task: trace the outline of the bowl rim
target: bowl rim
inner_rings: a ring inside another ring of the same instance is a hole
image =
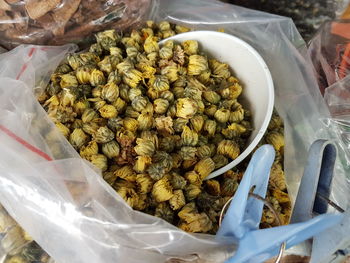
[[[208,176],[204,180],[211,179],[218,176],[235,167],[247,157],[256,147],[263,137],[266,131],[272,116],[274,105],[275,96],[274,91],[274,85],[271,73],[265,61],[256,49],[255,49],[249,44],[245,41],[240,38],[233,35],[222,32],[213,31],[207,30],[200,30],[196,31],[192,31],[179,34],[170,37],[163,40],[159,42],[160,45],[164,43],[168,40],[176,40],[180,37],[188,35],[188,40],[191,40],[191,36],[196,35],[201,35],[205,34],[207,38],[211,35],[215,35],[226,38],[231,41],[235,42],[247,49],[256,58],[257,62],[262,68],[266,78],[267,82],[268,100],[268,104],[267,111],[263,120],[263,122],[257,134],[245,149],[240,154],[237,158],[226,165],[214,171]]]

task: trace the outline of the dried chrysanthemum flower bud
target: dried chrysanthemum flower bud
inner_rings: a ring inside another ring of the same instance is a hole
[[[197,148],[196,147],[184,146],[180,149],[179,153],[184,160],[190,160],[195,159],[197,151]]]
[[[273,132],[268,133],[266,137],[266,141],[274,147],[276,151],[280,151],[284,149],[284,138],[283,134],[280,133],[276,131],[271,131]]]
[[[188,55],[194,55],[198,53],[199,46],[197,41],[193,40],[187,40],[182,43],[183,49],[184,47],[184,52]]]
[[[100,32],[95,35],[98,44],[99,43],[105,50],[109,50],[112,47],[116,46],[117,42],[119,39],[119,38],[116,33],[115,30],[107,30]]]
[[[125,116],[128,117],[133,118],[137,118],[140,114],[139,112],[133,109],[133,107],[129,106],[127,106],[125,112]]]
[[[119,113],[123,113],[125,109],[127,104],[123,99],[119,98],[117,98],[112,105],[115,107],[118,113],[119,115]]]
[[[56,126],[57,127],[61,134],[67,138],[69,137],[70,133],[70,131],[68,127],[63,124],[59,122],[55,123]]]
[[[126,52],[127,56],[131,58],[135,58],[139,52],[137,48],[138,47],[129,46],[131,47],[127,47],[126,49]]]
[[[124,117],[123,124],[125,129],[130,131],[135,133],[138,128],[139,123],[138,122],[136,119],[128,117],[126,117],[125,119]]]
[[[154,111],[159,114],[164,114],[167,110],[169,106],[169,104],[168,100],[160,98],[159,98],[155,100],[154,99],[153,105],[154,103]]]
[[[91,92],[93,97],[95,98],[99,98],[101,97],[102,87],[103,86],[98,86],[94,88],[91,90]]]
[[[89,138],[89,136],[85,134],[83,130],[78,128],[77,129],[73,129],[75,130],[70,134],[69,139],[69,141],[76,150],[79,150],[82,146],[88,142]]]
[[[113,67],[111,61],[111,56],[105,56],[103,60],[102,60],[97,64],[100,70],[108,74],[112,72],[113,71]]]
[[[170,59],[173,55],[173,51],[171,47],[164,46],[159,50],[159,54],[160,58],[165,59]]]
[[[174,133],[173,124],[172,118],[170,117],[166,117],[163,116],[155,118],[155,125],[158,132],[163,135],[172,134]]]
[[[101,154],[95,154],[90,157],[90,161],[93,165],[97,167],[103,171],[106,171],[108,169],[107,158],[107,157]]]
[[[100,63],[100,57],[95,54],[96,53],[90,52],[84,52],[79,54],[80,58],[81,58],[85,65],[91,64],[94,65],[98,63],[99,61]]]
[[[155,151],[155,147],[154,143],[150,140],[147,139],[137,138],[136,143],[137,144],[134,148],[135,151],[138,155],[143,156],[151,156],[153,155]]]
[[[236,137],[241,135],[245,133],[247,130],[247,128],[240,124],[236,123],[233,123],[228,126],[227,125],[227,129],[223,129],[222,132],[223,135],[226,136],[225,134],[225,130],[228,130],[229,134],[234,135],[231,137]]]
[[[175,104],[171,104],[168,109],[166,113],[167,116],[173,118],[177,117],[176,116],[176,106]]]
[[[212,120],[209,119],[204,122],[204,126],[203,129],[208,136],[213,136],[215,134],[216,130],[216,122],[213,120]]]
[[[215,104],[219,103],[221,99],[221,96],[217,93],[214,91],[208,90],[203,92],[203,97],[209,102]]]
[[[133,208],[138,204],[139,200],[139,198],[137,194],[134,189],[125,187],[120,187],[117,191],[117,192],[125,201],[129,206]]]
[[[192,130],[187,126],[185,126],[182,132],[181,137],[183,145],[190,146],[196,146],[198,142],[198,133],[193,130]]]
[[[73,107],[76,114],[80,116],[86,109],[90,107],[90,105],[88,101],[86,100],[80,100],[76,102]]]
[[[194,117],[190,119],[191,126],[193,129],[193,130],[197,132],[197,133],[201,131],[204,125],[204,119],[202,115],[195,115]]]
[[[61,75],[60,87],[63,89],[67,88],[76,87],[79,85],[77,78],[72,74],[68,73],[68,74]]]
[[[136,174],[130,165],[126,165],[117,170],[113,172],[115,176],[123,179],[130,182],[135,182],[136,180]]]
[[[201,176],[202,180],[206,178],[213,170],[214,172],[215,167],[215,163],[214,162],[211,158],[207,157],[207,158],[202,159],[195,165],[194,170]]]
[[[170,209],[169,205],[165,202],[158,204],[155,210],[154,216],[161,218],[170,223],[172,223],[173,222],[174,214],[173,210]]]
[[[132,100],[131,105],[133,108],[135,110],[139,112],[140,112],[145,108],[148,103],[148,101],[145,97],[141,96],[138,96],[136,97]]]
[[[177,100],[176,107],[176,116],[182,118],[188,119],[193,117],[196,114],[198,107],[197,103],[193,100],[189,98],[181,98]]]
[[[100,113],[103,118],[114,118],[116,117],[118,113],[115,107],[111,105],[106,105],[102,106],[99,110]]]
[[[119,94],[119,88],[114,82],[110,82],[108,83],[102,87],[101,92],[101,98],[108,101],[112,103],[113,102],[118,98]]]
[[[178,25],[176,25],[175,28],[175,30],[177,34],[184,33],[190,31],[190,29],[184,26]]]
[[[92,69],[90,66],[82,66],[77,69],[75,75],[76,73],[76,79],[77,79],[79,83],[84,84],[88,84],[90,81],[90,76]]]
[[[153,186],[152,191],[152,195],[155,199],[158,202],[162,202],[167,201],[172,198],[173,194],[173,189],[167,177],[163,177],[163,178],[157,181]]]
[[[91,121],[93,122],[83,123],[82,127],[83,131],[90,135],[91,135],[95,134],[97,130],[98,130],[100,126],[99,127],[98,123]]]
[[[140,135],[140,138],[144,139],[148,139],[148,140],[152,141],[155,146],[156,150],[158,147],[158,137],[156,132],[154,131],[142,131]]]
[[[123,119],[119,117],[115,117],[117,118],[112,118],[108,119],[107,125],[112,131],[116,132],[116,131],[121,129],[123,126]]]
[[[115,157],[119,156],[120,150],[119,144],[114,140],[111,141],[102,145],[102,150],[103,154],[107,156],[107,158],[111,159]]]
[[[77,70],[79,67],[83,65],[83,62],[80,57],[76,54],[68,54],[67,59],[67,61],[70,66],[73,70]]]
[[[238,145],[235,141],[229,140],[223,140],[218,144],[218,148],[217,149],[218,153],[230,158],[234,160],[235,159],[239,156],[240,152],[239,146]]]
[[[197,172],[193,171],[189,171],[191,172],[187,172],[184,177],[185,177],[189,184],[192,184],[200,186],[202,183],[202,179],[200,175]]]
[[[174,93],[175,98],[179,99],[181,98],[185,98],[185,89],[182,87],[175,87],[172,89],[173,95]]]
[[[101,56],[103,52],[103,48],[102,47],[99,43],[95,43],[91,45],[89,49],[89,52],[95,53],[99,56]]]
[[[164,91],[169,90],[169,81],[167,77],[162,75],[156,75],[149,79],[148,85],[152,88],[153,88],[157,91],[160,92]]]
[[[91,141],[85,146],[81,147],[80,152],[80,156],[85,159],[90,160],[92,155],[94,155],[98,154],[98,146],[96,142],[95,141]]]
[[[187,183],[185,179],[181,176],[176,173],[172,173],[171,178],[171,184],[173,188],[173,189],[177,190],[180,189],[184,189]]]
[[[232,197],[235,193],[238,187],[238,183],[236,179],[226,178],[225,177],[221,184],[221,195],[224,196],[228,196]]]
[[[96,86],[105,84],[106,80],[104,75],[103,72],[97,69],[93,69],[91,72],[90,77],[90,83],[92,86]]]
[[[222,63],[214,59],[210,59],[209,62],[209,66],[212,72],[212,76],[220,78],[228,79],[231,75],[228,64]]]
[[[197,148],[197,152],[196,153],[199,158],[202,159],[206,157],[211,157],[212,154],[211,149],[208,145],[203,145]]]
[[[198,140],[198,146],[208,145],[207,144],[209,143],[208,140],[207,136],[201,135],[200,133]]]
[[[200,186],[192,184],[190,184],[185,187],[185,194],[186,200],[191,201],[195,199],[201,192],[202,191],[200,187]]]
[[[167,90],[165,91],[164,91],[160,93],[160,97],[167,100],[170,103],[174,102],[174,95],[171,91]]]
[[[160,138],[159,145],[159,149],[166,152],[170,152],[169,153],[173,151],[175,147],[175,141],[173,136],[170,136],[166,137]]]
[[[166,66],[161,69],[161,74],[167,77],[170,82],[175,82],[178,78],[178,68],[177,64],[173,63]]]
[[[136,159],[133,169],[137,172],[140,173],[144,172],[149,165],[151,164],[152,160],[153,159],[149,156],[138,156]]]
[[[199,55],[192,55],[188,57],[189,61],[188,62],[188,67],[187,67],[189,76],[190,75],[198,75],[207,70],[208,70],[208,62],[206,57]]]
[[[159,51],[159,47],[158,45],[157,38],[151,35],[150,36],[146,38],[143,47],[144,47],[144,51],[148,54],[150,53]]]
[[[142,79],[142,72],[139,71],[135,69],[129,69],[125,71],[124,72],[123,79],[124,83],[128,85],[132,88],[136,88],[139,83]]]
[[[147,113],[141,113],[138,117],[137,119],[138,123],[138,130],[149,130],[153,125],[153,119],[151,114]]]
[[[215,113],[217,110],[217,106],[215,105],[209,105],[209,106],[205,108],[205,114],[210,117],[213,117]]]
[[[149,206],[148,198],[147,194],[142,194],[138,195],[139,197],[138,201],[134,206],[133,208],[137,210],[143,211],[144,210]]]
[[[173,197],[169,200],[169,202],[171,209],[176,210],[181,209],[186,203],[185,197],[182,190],[175,190],[174,193]]]
[[[129,70],[133,69],[134,67],[134,65],[132,61],[130,60],[132,59],[126,59],[124,60],[120,63],[117,65],[117,69],[119,74],[123,74]]]
[[[219,109],[215,112],[214,117],[218,122],[225,123],[229,120],[230,115],[230,111],[226,109],[222,108],[220,109]]]
[[[222,167],[228,164],[228,159],[224,156],[220,154],[217,154],[212,157],[214,158],[212,158],[215,164],[215,169],[221,168]]]
[[[188,119],[180,118],[176,118],[178,119],[175,119],[173,124],[175,132],[179,132],[178,133],[182,132],[184,127],[185,127],[188,122]]]
[[[87,100],[89,101],[93,104],[93,108],[96,110],[98,110],[105,105],[106,105],[106,101],[105,101],[100,98],[91,98]]]
[[[137,192],[141,194],[145,194],[149,193],[152,189],[154,182],[151,177],[146,174],[139,174],[136,176]]]
[[[162,31],[170,30],[171,28],[171,26],[169,22],[167,21],[161,21],[158,25],[159,30]]]
[[[268,128],[268,130],[275,130],[279,128],[283,127],[283,121],[279,115],[275,112],[274,112],[271,118]]]
[[[208,215],[204,213],[202,213],[194,215],[191,222],[182,222],[177,226],[184,231],[193,233],[200,232],[205,233],[209,231],[213,228],[213,224]]]
[[[158,151],[154,154],[153,158],[153,162],[155,163],[159,163],[163,166],[169,171],[172,169],[173,163],[172,157],[166,152],[162,151]]]
[[[205,181],[206,187],[207,192],[211,195],[216,196],[220,196],[221,191],[220,188],[220,183],[216,180],[213,179]]]
[[[171,153],[171,155],[173,162],[173,167],[171,168],[175,169],[180,168],[182,164],[183,159],[181,155],[178,153]]]
[[[232,122],[237,123],[241,122],[244,118],[244,109],[241,107],[236,110],[231,112],[230,111],[229,121]]]
[[[112,71],[108,76],[107,83],[114,83],[118,85],[119,83],[120,85],[121,80],[121,76],[119,75],[117,71]]]
[[[114,139],[114,134],[110,129],[105,126],[101,127],[100,127],[93,136],[95,141],[98,143],[106,143]]]
[[[192,99],[197,102],[197,104],[201,101],[202,97],[202,91],[199,89],[195,87],[188,85],[184,90],[184,96]]]
[[[151,64],[155,64],[157,59],[158,59],[158,52],[152,52],[148,54],[147,55],[147,59],[153,63]]]
[[[270,177],[270,181],[269,179],[270,184],[280,190],[285,191],[286,189],[286,183],[284,173],[281,165],[279,164],[274,164],[272,167]]]
[[[75,119],[69,128],[72,129],[80,128],[84,130],[83,128],[84,124],[82,120],[80,119]]]
[[[166,168],[162,163],[153,163],[147,168],[147,172],[153,180],[158,180],[165,176],[167,172],[171,171],[170,170],[167,166]]]
[[[137,97],[140,96],[142,96],[142,90],[139,88],[131,88],[130,90],[129,88],[128,94],[129,100],[132,101]]]

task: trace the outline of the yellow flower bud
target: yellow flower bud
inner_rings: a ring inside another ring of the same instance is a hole
[[[61,78],[60,85],[62,89],[74,87],[77,87],[79,83],[78,82],[77,78],[72,74],[68,73],[61,76]]]
[[[199,55],[191,55],[190,57],[189,55],[189,60],[187,69],[189,75],[199,75],[203,72],[207,70],[208,70],[208,62],[206,57]]]
[[[119,178],[121,178],[127,181],[131,182],[135,182],[136,180],[136,174],[130,165],[126,165],[114,171],[114,175]]]
[[[184,26],[178,25],[176,25],[175,28],[176,33],[181,34],[179,33],[184,33],[190,31],[190,29]]]
[[[201,193],[201,189],[200,186],[192,184],[189,184],[189,185],[185,187],[185,195],[187,200],[189,201],[193,200]]]
[[[215,163],[214,162],[211,158],[207,157],[199,161],[195,166],[194,170],[200,175],[202,180],[206,178],[213,170],[214,172],[215,167]]]
[[[103,72],[97,69],[93,69],[90,76],[90,83],[92,86],[96,86],[105,84],[106,80],[104,75]]]
[[[124,128],[132,132],[135,132],[138,128],[139,123],[138,122],[136,119],[128,117],[127,117],[125,118],[124,118],[123,122]]]
[[[101,127],[100,127],[93,136],[96,142],[99,143],[106,143],[114,139],[114,134],[110,129],[105,126]]]
[[[160,98],[155,100],[154,99],[153,105],[154,103],[154,111],[159,114],[164,114],[167,110],[169,106],[169,102],[165,99]]]
[[[169,202],[171,209],[176,210],[178,210],[182,208],[186,203],[185,197],[182,190],[176,190],[175,189],[174,194],[170,200],[169,201]]]
[[[80,84],[87,84],[91,81],[90,80],[92,68],[88,66],[83,66],[79,68],[78,68],[76,72],[76,77]]]
[[[215,104],[219,103],[221,99],[220,95],[214,91],[207,90],[209,91],[204,91],[203,93],[203,97],[209,102]]]
[[[115,132],[118,130],[120,130],[123,126],[123,119],[119,117],[115,118],[112,118],[108,119],[107,124],[108,127]]]
[[[146,174],[139,174],[136,176],[137,192],[141,194],[145,194],[149,193],[152,189],[154,183],[151,177]],[[142,158],[144,158],[143,156]]]
[[[78,69],[79,67],[83,65],[83,62],[80,57],[76,54],[69,54],[67,57],[67,61],[71,68],[74,70]]]
[[[182,45],[186,54],[189,55],[194,55],[198,53],[198,50],[199,46],[197,41],[193,40],[187,40],[182,43]]]
[[[145,108],[148,103],[148,101],[145,97],[141,96],[138,96],[134,98],[131,103],[132,108],[137,111],[140,112]]]
[[[184,177],[185,177],[189,184],[199,185],[199,187],[202,183],[202,179],[200,175],[195,171],[189,171],[191,172],[187,172]]]
[[[220,196],[221,191],[220,187],[220,183],[216,180],[212,180],[214,179],[205,181],[206,185],[206,189],[209,194],[213,196]]]
[[[61,134],[67,138],[69,137],[70,133],[70,131],[68,127],[63,124],[59,122],[55,123],[56,126],[57,127]]]
[[[157,181],[153,186],[152,191],[152,195],[155,199],[158,202],[162,202],[167,201],[173,197],[173,190],[168,178],[164,177],[163,178]]]
[[[197,103],[193,100],[189,98],[181,98],[177,100],[176,107],[176,116],[182,118],[188,119],[193,117],[196,114],[198,107]]]
[[[74,107],[74,110],[76,114],[80,116],[84,111],[90,107],[90,105],[88,101],[86,100],[80,100],[76,102],[73,107]]]
[[[99,109],[99,111],[102,117],[105,118],[112,118],[116,117],[118,113],[115,107],[111,105],[105,105]]]
[[[220,63],[220,62],[214,59],[210,59],[209,61],[209,65],[212,72],[213,77],[224,78],[226,79],[230,77],[231,75],[228,64],[224,63]]]
[[[220,154],[221,154],[234,160],[235,159],[239,156],[240,152],[240,150],[239,145],[235,142],[231,140],[222,140],[218,145],[217,150],[219,155]]]
[[[142,90],[139,88],[131,88],[128,92],[128,96],[130,101],[134,100],[136,97],[141,96],[142,96]]]
[[[87,133],[88,134],[92,135],[96,133],[96,132],[100,126],[99,127],[98,123],[91,121],[93,122],[83,123],[82,127],[83,131]]]
[[[167,77],[162,75],[156,75],[149,79],[148,85],[150,86],[150,87],[155,89],[156,91],[161,92],[167,90],[169,90],[169,81]]]
[[[203,130],[204,130],[207,135],[208,133],[208,136],[213,136],[215,134],[216,130],[216,122],[213,120],[209,120],[209,119],[205,121],[204,124]]]
[[[83,130],[79,128],[77,128],[70,134],[69,139],[69,141],[76,150],[78,150],[85,144],[86,144],[89,139],[89,136],[85,134]]]
[[[125,116],[127,117],[136,118],[141,114],[138,111],[134,110],[132,106],[127,106],[125,112]]]
[[[197,132],[197,133],[201,131],[204,125],[204,119],[202,115],[195,115],[194,117],[190,119],[191,127],[192,125],[193,130]]]
[[[110,82],[108,83],[102,87],[101,92],[101,98],[108,101],[112,103],[119,97],[119,88],[114,82]]]
[[[274,147],[276,151],[280,151],[284,149],[284,138],[283,134],[280,133],[276,131],[271,131],[273,132],[268,133],[266,137],[266,141]]]
[[[169,64],[169,65],[162,68],[161,70],[161,74],[167,77],[170,82],[173,82],[177,80],[178,78],[178,69],[177,64],[173,63],[174,64]]]
[[[152,52],[157,52],[159,50],[158,41],[157,43],[157,38],[151,35],[152,36],[147,37],[144,43],[143,48],[144,46],[144,51],[148,54]]]
[[[139,83],[142,79],[143,77],[142,72],[139,71],[133,68],[131,69],[129,69],[124,72],[123,79],[124,83],[131,87],[132,88],[136,88]]]
[[[126,103],[123,99],[119,98],[117,98],[115,102],[112,104],[116,109],[118,113],[123,113],[125,109],[127,104]]]
[[[215,112],[214,117],[218,122],[224,123],[228,122],[230,115],[230,111],[226,109],[222,108],[219,109]]]
[[[95,141],[91,141],[85,146],[81,147],[80,152],[81,157],[87,160],[91,160],[91,156],[98,154],[98,146],[96,142]]]
[[[141,113],[138,117],[137,119],[138,123],[138,129],[142,131],[143,130],[149,130],[153,125],[153,118],[151,114],[147,113]]]
[[[243,107],[240,107],[234,111],[230,112],[229,121],[234,123],[238,123],[242,121],[244,119],[244,115],[245,113]]]
[[[124,200],[130,207],[134,208],[139,202],[139,197],[133,188],[124,187],[120,187],[117,191],[117,192]]]
[[[198,142],[198,133],[193,130],[192,130],[187,126],[185,126],[182,132],[181,137],[183,145],[192,146],[196,146],[196,145]]]
[[[108,169],[107,158],[107,157],[101,154],[96,154],[91,156],[90,161],[92,164],[103,171],[106,171]]]
[[[154,143],[150,140],[147,139],[137,138],[136,143],[137,144],[134,148],[135,151],[138,155],[143,156],[151,156],[153,155],[155,151],[155,147]]]
[[[228,159],[224,156],[220,154],[217,154],[212,158],[215,164],[215,169],[218,169],[228,164]]]
[[[217,110],[217,106],[215,105],[209,105],[209,106],[205,108],[205,114],[210,117],[213,117],[215,113]]]
[[[160,93],[160,97],[167,100],[170,104],[171,103],[174,101],[174,95],[171,91],[167,90],[168,91],[164,91]]]
[[[115,157],[118,157],[120,152],[120,148],[118,143],[114,140],[111,141],[107,143],[104,143],[102,146],[102,151],[105,156],[107,156],[107,158],[111,159]]]
[[[165,59],[169,59],[173,56],[173,52],[172,47],[163,46],[159,51],[159,54],[160,58]]]
[[[197,156],[201,159],[202,159],[206,157],[211,157],[212,153],[210,146],[206,145],[204,145],[197,148]]]
[[[152,160],[153,159],[149,156],[138,156],[136,159],[135,163],[133,168],[136,172],[141,173],[145,171],[149,164],[151,164]]]

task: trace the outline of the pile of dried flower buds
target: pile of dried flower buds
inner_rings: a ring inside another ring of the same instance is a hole
[[[103,171],[103,177],[124,199],[133,208],[160,217],[186,231],[195,232],[215,233],[218,227],[218,216],[224,204],[234,194],[243,173],[230,171],[217,180],[202,181],[214,170],[224,166],[239,155],[244,148],[252,130],[250,112],[239,103],[242,87],[237,79],[233,77],[227,64],[209,58],[201,52],[197,42],[191,40],[179,43],[168,40],[161,46],[157,43],[161,40],[190,29],[164,21],[158,24],[148,20],[144,29],[134,30],[124,36],[117,34],[113,29],[96,34],[97,43],[92,44],[88,51],[77,54],[70,54],[51,77],[45,96],[41,96],[39,100],[59,129],[83,158],[89,161]],[[271,142],[279,152],[279,162],[283,155],[283,124],[276,115],[271,122],[275,129],[267,135],[266,141]],[[271,201],[276,203],[276,209],[282,212],[278,199],[285,189],[283,171],[277,163],[271,179],[281,193],[272,192]],[[262,220],[268,225],[273,225],[275,220],[269,213]]]

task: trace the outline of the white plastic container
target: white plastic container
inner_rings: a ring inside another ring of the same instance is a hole
[[[243,92],[241,96],[243,97],[243,105],[251,111],[253,119],[253,130],[248,142],[247,146],[243,152],[234,160],[225,166],[211,173],[206,179],[215,177],[233,168],[238,164],[252,152],[262,138],[268,126],[272,113],[274,105],[274,88],[272,78],[269,70],[265,62],[255,49],[241,39],[225,33],[210,31],[194,31],[173,36],[160,42],[160,45],[167,40],[171,39],[177,42],[182,42],[188,40],[194,40],[198,41],[200,45],[200,49],[213,58],[225,63],[229,64],[234,76],[238,78],[243,87]]]

